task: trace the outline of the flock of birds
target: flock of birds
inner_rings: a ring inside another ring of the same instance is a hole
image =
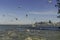
[[[12,17],[17,21],[20,19],[11,15],[6,15],[4,14],[2,15],[3,17],[8,16]],[[28,15],[28,14],[25,15],[27,19]]]

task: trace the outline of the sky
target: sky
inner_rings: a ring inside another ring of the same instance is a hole
[[[47,21],[51,20],[52,22],[56,22],[60,20],[57,18],[57,17],[58,13],[57,15],[58,9],[56,6],[55,8],[56,0],[52,0],[52,3],[49,3],[48,0],[0,0],[0,24],[31,24],[31,23],[43,21]],[[28,16],[26,18],[26,13]],[[18,20],[15,19],[18,18]]]

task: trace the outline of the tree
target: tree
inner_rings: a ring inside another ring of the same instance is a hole
[[[52,23],[50,19],[49,22],[50,23]]]

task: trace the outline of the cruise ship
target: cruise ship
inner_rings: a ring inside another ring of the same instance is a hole
[[[49,21],[50,22],[36,22],[36,23],[31,26],[33,27],[26,27],[29,29],[41,30],[55,30],[55,31],[59,30],[60,32],[60,24],[59,26],[60,22],[54,23],[53,23]]]

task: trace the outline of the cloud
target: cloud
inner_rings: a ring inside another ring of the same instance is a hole
[[[29,14],[40,15],[57,15],[57,12],[55,11],[48,11],[42,12],[44,11],[40,12],[38,12],[32,11],[34,12],[29,12]]]

